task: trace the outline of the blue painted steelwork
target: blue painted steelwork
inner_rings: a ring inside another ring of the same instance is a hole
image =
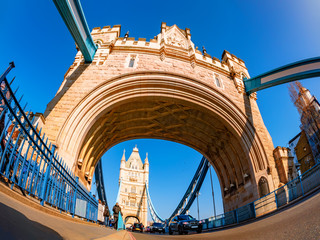
[[[148,206],[150,213],[151,216],[153,221],[156,222],[166,223],[164,222],[166,221],[162,219],[157,212],[154,207],[151,200],[147,184],[146,182],[145,187],[147,195],[147,200]]]
[[[316,57],[318,58],[313,58],[307,59],[289,64],[275,69],[250,79],[244,79],[244,83],[247,95],[257,91],[285,83],[298,80],[315,77],[320,77],[320,57]]]
[[[285,185],[254,201],[246,205],[239,208],[214,217],[207,218],[202,220],[203,224],[203,229],[212,229],[242,222],[259,217],[276,210],[281,207],[300,197],[303,197],[307,193],[312,191],[320,186],[320,163],[315,165],[315,166],[296,178],[289,182]]]
[[[80,206],[76,205],[77,200],[82,200],[86,202],[86,218],[91,221],[97,221],[98,203],[79,181],[55,151],[55,146],[51,144],[35,123],[36,119],[32,112],[25,113],[26,105],[22,108],[20,104],[22,99],[17,100],[16,95],[17,91],[12,91],[11,87],[6,78],[7,75],[14,66],[13,62],[10,66],[0,78],[1,87],[0,88],[0,175],[10,181],[11,189],[16,185],[26,194],[37,198],[43,206],[46,203],[57,208],[61,211],[68,212],[74,216]]]
[[[186,192],[177,207],[172,214],[168,220],[170,221],[172,218],[178,214],[185,214],[190,208],[194,201],[196,197],[196,194],[199,192],[206,175],[209,168],[209,163],[207,159],[203,157],[193,178]]]
[[[87,24],[80,2],[80,0],[53,0],[53,1],[70,32],[72,36],[83,55],[86,62],[88,63],[92,62],[97,48],[96,44],[94,43]]]
[[[104,183],[103,177],[102,164],[102,159],[100,159],[96,167],[95,172],[95,179],[98,196],[101,201],[105,202],[106,207],[108,208],[107,200],[106,195]]]

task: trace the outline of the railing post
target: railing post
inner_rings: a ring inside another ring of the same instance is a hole
[[[254,218],[256,218],[256,214],[255,201],[254,200],[253,204],[252,208],[253,207]]]
[[[50,156],[48,165],[46,170],[45,177],[42,188],[41,195],[40,194],[41,203],[42,207],[44,205],[46,188],[47,186],[48,180],[50,176],[50,174],[52,162],[54,159],[54,154],[56,147],[55,145],[52,145],[51,156]]]
[[[78,186],[79,184],[78,185],[79,181],[79,177],[77,176],[75,180],[76,180],[76,184],[74,192],[73,202],[72,217],[76,216],[75,215],[76,200],[78,198],[76,198]]]
[[[0,82],[3,81],[8,74],[12,69],[13,67],[14,69],[15,65],[13,61],[9,63],[9,66],[6,70],[0,77]]]
[[[277,210],[278,208],[278,202],[277,198],[276,191],[274,191],[275,199]]]
[[[236,223],[239,223],[238,215],[237,210],[238,209],[234,210],[234,214],[236,219]]]
[[[302,196],[304,196],[303,184],[302,183],[301,179],[301,175],[299,175],[299,179],[301,187],[302,192]]]
[[[86,217],[88,222],[90,221],[90,202],[88,199],[87,203],[87,207],[86,211],[87,209],[86,213]]]

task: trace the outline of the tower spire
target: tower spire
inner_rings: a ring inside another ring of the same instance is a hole
[[[146,153],[146,156],[144,164],[149,164],[148,159],[148,153]]]
[[[126,161],[125,156],[125,150],[124,148],[123,155],[121,161]]]

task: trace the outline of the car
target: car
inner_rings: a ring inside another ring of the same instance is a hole
[[[202,231],[202,225],[201,221],[196,220],[196,219],[189,215],[177,215],[170,221],[169,226],[169,234],[172,235],[174,231],[175,232],[179,232],[177,233],[181,234],[185,233],[188,234],[189,231],[197,231],[197,233],[201,233]]]
[[[138,231],[143,232],[143,224],[141,223],[134,223],[132,227],[132,232]]]
[[[165,226],[161,223],[156,223],[156,222],[152,224],[150,231],[152,233],[158,232],[161,233],[165,233]]]

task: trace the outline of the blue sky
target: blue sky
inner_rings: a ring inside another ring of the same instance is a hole
[[[210,0],[186,1],[146,1],[142,0],[130,1],[82,0],[82,5],[90,28],[118,24],[122,24],[122,37],[129,29],[130,37],[151,39],[160,32],[161,21],[171,25],[176,24],[183,29],[187,27],[191,29],[192,41],[200,48],[204,45],[210,55],[220,58],[224,48],[244,60],[252,77],[285,64],[307,58],[320,56],[320,33],[319,29],[320,15],[320,0],[287,0],[279,1],[275,0],[263,1],[248,0],[218,1]],[[75,44],[52,1],[17,1],[0,1],[0,72],[4,71],[10,61],[15,60],[16,68],[10,76],[18,76],[14,84],[20,86],[20,94],[24,94],[24,98],[34,112],[44,112],[46,105],[54,96],[59,87],[68,68],[72,63],[76,53]],[[103,156],[103,163],[109,202],[113,204],[116,195],[120,161],[124,148],[128,158],[133,147],[137,144],[142,158],[149,152],[150,170],[150,193],[154,204],[161,216],[166,217],[171,213],[183,194],[201,158],[200,154],[182,145],[159,140],[134,140],[116,145]],[[275,146],[287,146],[288,141],[299,132],[299,115],[290,100],[286,84],[258,92],[258,104],[265,123],[272,137]],[[209,179],[206,179],[200,197],[200,216],[207,217],[213,214]],[[310,91],[320,100],[320,78],[301,81]],[[215,193],[218,200],[218,212],[222,213],[222,207],[218,182],[214,177]],[[194,205],[190,212],[196,217],[196,209]]]

